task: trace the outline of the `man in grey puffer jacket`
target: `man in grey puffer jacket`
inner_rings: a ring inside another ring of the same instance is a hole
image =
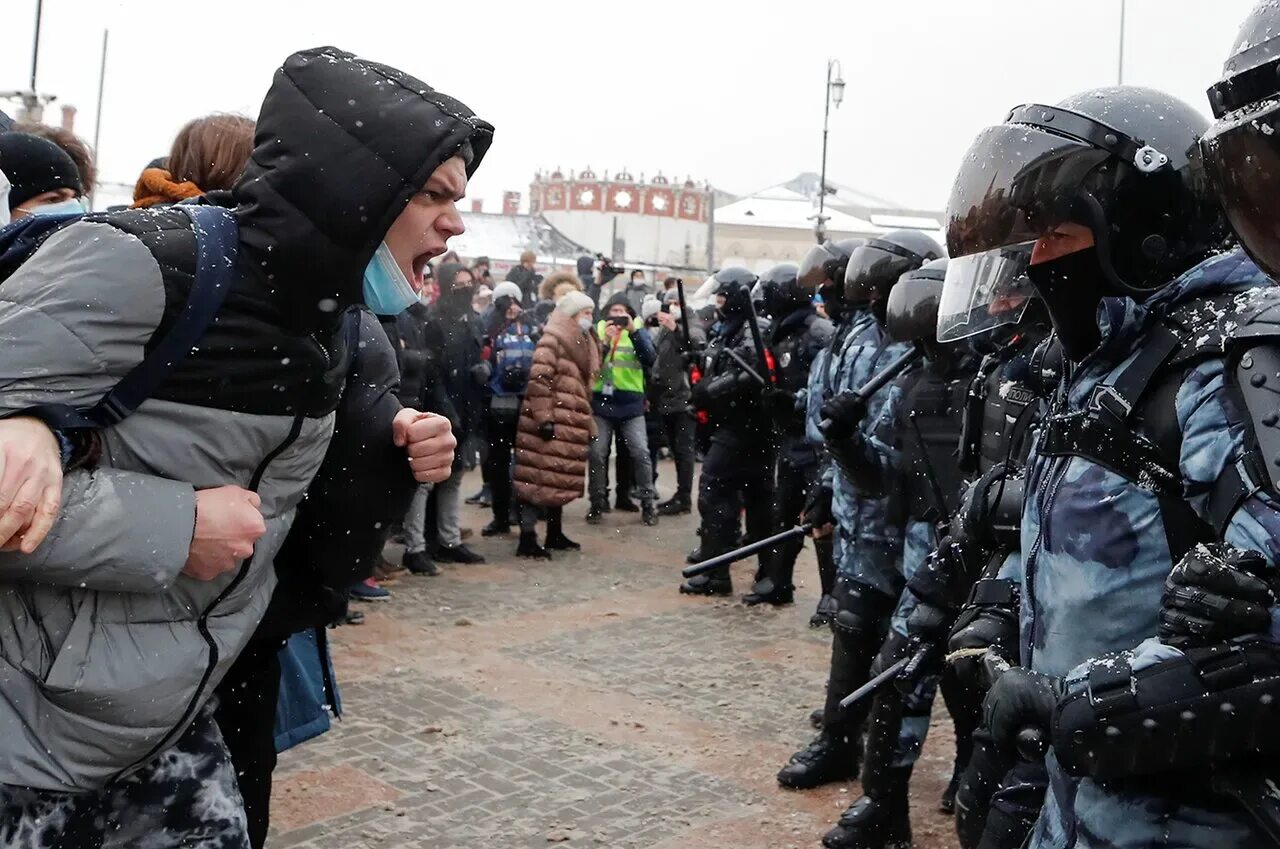
[[[420,289],[422,269],[462,227],[455,206],[490,142],[492,130],[463,105],[398,71],[325,47],[289,57],[262,105],[253,160],[225,205],[233,207],[240,234],[228,296],[215,322],[148,401],[118,426],[100,432],[101,467],[66,474],[60,516],[39,549],[0,552],[0,843],[11,844],[132,846],[145,834],[148,846],[242,846],[243,816],[223,790],[235,783],[205,703],[261,618],[276,581],[270,566],[328,446],[345,364],[340,319],[346,307],[366,301],[366,270],[380,244],[393,256],[406,285]],[[91,406],[137,363],[182,311],[196,263],[190,218],[171,209],[93,215],[54,234],[0,289],[0,417],[36,414],[42,405]],[[217,546],[228,519],[240,541],[260,535],[250,553]],[[177,780],[174,767],[185,762],[202,780]],[[168,795],[149,797],[137,790],[171,781]],[[245,518],[246,505],[262,512],[258,530]],[[408,411],[397,440],[419,423]]]

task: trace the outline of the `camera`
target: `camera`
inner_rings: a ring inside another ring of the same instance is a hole
[[[626,329],[630,327],[632,323],[632,318],[629,316],[611,316],[606,318],[607,322],[616,326],[622,329]]]

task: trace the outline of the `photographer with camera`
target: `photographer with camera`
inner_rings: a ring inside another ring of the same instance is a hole
[[[657,356],[650,334],[639,322],[624,293],[617,293],[605,306],[605,317],[596,324],[596,334],[602,347],[601,370],[594,387],[592,405],[598,433],[592,441],[589,483],[591,506],[586,518],[589,523],[599,523],[607,505],[608,491],[607,469],[613,435],[617,433],[631,458],[634,488],[638,491],[644,524],[652,526],[658,522],[653,484],[653,469],[649,453],[645,417],[645,372],[654,366]]]
[[[488,453],[484,462],[486,478],[491,489],[493,521],[481,530],[484,537],[510,534],[512,522],[512,489],[510,473],[512,452],[516,437],[518,416],[528,383],[535,347],[534,326],[523,317],[522,293],[515,283],[507,281],[496,286],[491,321],[482,354],[482,362],[473,369],[473,375],[489,392],[488,404],[484,416]]]
[[[656,506],[660,516],[672,516],[690,513],[692,508],[692,487],[695,459],[694,436],[696,421],[692,408],[688,361],[693,352],[705,346],[706,338],[700,329],[691,325],[688,338],[680,324],[680,308],[676,291],[672,288],[652,316],[646,316],[646,325],[652,324],[650,330],[656,351],[656,362],[650,374],[647,389],[650,411],[674,456],[677,474],[677,490],[671,499]],[[656,470],[656,447],[651,446],[650,456]]]

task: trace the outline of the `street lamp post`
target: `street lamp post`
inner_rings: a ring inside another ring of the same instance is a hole
[[[842,101],[846,84],[843,79],[841,66],[837,59],[830,59],[827,64],[824,111],[821,172],[819,190],[819,209],[815,219],[815,238],[819,244],[825,241],[825,224],[828,219],[825,215],[825,198],[827,193],[826,176],[829,124],[829,117],[832,104],[839,108]]]

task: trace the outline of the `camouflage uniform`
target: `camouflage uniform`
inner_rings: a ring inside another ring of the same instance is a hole
[[[8,849],[199,849],[249,849],[245,814],[234,771],[209,705],[202,712],[177,743],[136,772],[93,793],[67,794],[0,785],[0,844]]]
[[[1030,459],[1021,535],[1025,557],[1021,614],[1022,662],[1035,671],[1077,682],[1092,658],[1133,649],[1156,635],[1163,584],[1173,564],[1156,494],[1081,456],[1039,457],[1039,444]],[[1154,847],[1243,849],[1267,844],[1242,808],[1189,781],[1167,782],[1159,792],[1148,793],[1069,777],[1049,754],[1050,791],[1030,845],[1036,849],[1148,849]],[[1238,307],[1267,293],[1268,279],[1238,251],[1208,259],[1140,306],[1130,299],[1106,298],[1099,309],[1102,346],[1078,367],[1059,403],[1069,411],[1082,410],[1093,389],[1139,353],[1161,309],[1246,287],[1237,300]],[[1185,486],[1185,501],[1203,518],[1209,517],[1207,497],[1213,483],[1229,468],[1242,465],[1245,414],[1226,387],[1223,355],[1198,361],[1182,382],[1173,404],[1182,436],[1179,463]],[[1260,551],[1273,568],[1280,553],[1280,505],[1261,487],[1245,498],[1232,515],[1223,537],[1234,546]]]
[[[824,481],[830,485],[833,493],[833,510],[837,523],[836,561],[839,576],[869,588],[892,601],[898,597],[903,587],[902,566],[903,526],[891,517],[888,498],[869,498],[859,494],[841,471],[832,464],[825,470]],[[868,311],[860,311],[856,315],[848,344],[841,355],[830,362],[829,369],[833,376],[833,395],[859,389],[881,369],[909,349],[907,344],[890,342]],[[871,397],[862,426],[864,433],[870,434],[884,414],[895,386],[891,383]]]

